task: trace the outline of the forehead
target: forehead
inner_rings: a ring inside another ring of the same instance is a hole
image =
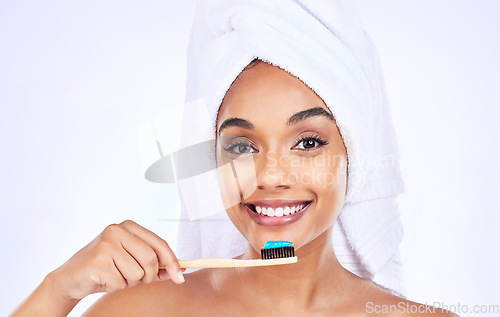
[[[260,121],[271,118],[276,122],[285,121],[293,114],[308,109],[316,107],[321,107],[331,113],[320,97],[310,88],[297,78],[278,67],[270,65],[261,61],[255,66],[242,72],[238,78],[234,81],[224,99],[220,108],[217,120],[217,128],[226,119],[232,117],[244,118],[252,121]]]

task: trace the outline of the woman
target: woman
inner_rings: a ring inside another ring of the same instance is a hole
[[[346,62],[348,73],[337,86],[328,82],[342,71],[341,64],[334,63],[336,71],[331,77],[319,76],[320,81],[306,80],[308,68],[313,77],[332,65],[320,58],[303,60],[313,63],[313,67],[296,67],[294,73],[306,74],[300,79],[288,73],[294,66],[282,68],[256,60],[243,70],[239,69],[237,78],[206,71],[203,65],[233,65],[233,72],[251,56],[260,56],[283,61],[284,65],[294,65],[294,53],[306,49],[321,57],[323,46],[328,47],[327,33],[311,33],[321,40],[317,47],[300,44],[289,55],[266,53],[273,41],[279,42],[281,38],[272,33],[270,41],[252,42],[248,47],[236,45],[229,36],[221,39],[227,50],[214,49],[218,52],[242,49],[234,54],[236,61],[204,58],[196,68],[206,76],[224,80],[201,79],[195,87],[207,87],[213,82],[218,87],[214,91],[225,91],[216,116],[217,159],[220,166],[237,159],[246,167],[253,166],[255,179],[238,174],[238,186],[233,186],[233,173],[222,170],[220,177],[222,199],[237,196],[242,201],[226,205],[226,211],[233,224],[248,242],[246,251],[238,257],[244,259],[260,258],[260,248],[268,240],[285,240],[293,242],[299,261],[295,264],[255,268],[221,269],[205,269],[183,276],[176,257],[166,242],[151,232],[130,221],[108,227],[93,241],[47,277],[28,299],[18,308],[14,315],[65,315],[86,295],[102,291],[109,292],[87,311],[88,316],[139,315],[143,316],[252,315],[371,315],[398,316],[419,315],[453,316],[446,312],[400,298],[345,270],[335,256],[331,237],[338,217],[346,201],[351,201],[360,177],[355,173],[359,164],[352,149],[373,146],[367,143],[352,144],[355,135],[340,118],[350,117],[340,108],[350,103],[349,98],[363,100],[363,89],[372,89],[371,83],[357,85],[353,79],[367,69],[353,66]],[[263,27],[275,23],[274,19],[255,28],[254,22],[264,20],[269,12],[285,13],[290,7],[263,1],[257,1],[237,15],[230,5],[220,6],[225,1],[210,1],[207,8],[199,7],[211,28],[227,33],[225,22],[230,20],[236,30],[243,32],[262,31]],[[339,98],[339,103],[327,102],[317,94],[328,96],[324,88],[350,97]],[[310,17],[319,10],[312,5],[305,8],[295,5],[293,13],[301,12]],[[340,31],[341,40],[332,41],[333,48],[346,54],[351,53],[334,45],[348,41]],[[242,193],[253,180],[256,185],[249,196]],[[207,46],[207,56],[217,56],[212,50],[215,46]],[[312,28],[321,28],[329,23],[313,23]],[[249,19],[249,12],[258,14],[258,19]],[[216,97],[208,99],[210,104],[216,104]],[[166,270],[159,270],[159,263],[165,264]],[[272,30],[280,30],[280,25],[272,25]],[[229,89],[223,89],[225,82],[230,82]],[[217,15],[209,14],[220,8]],[[309,82],[314,91],[302,81]]]
[[[19,315],[26,312],[55,316],[67,314],[81,298],[91,293],[105,291],[110,293],[104,296],[87,312],[87,316],[116,316],[131,315],[154,316],[213,316],[279,315],[302,316],[313,314],[329,316],[336,315],[364,316],[374,313],[390,316],[422,315],[453,316],[440,310],[402,299],[351,273],[340,265],[334,254],[331,237],[332,231],[345,199],[347,179],[347,152],[333,116],[321,98],[298,79],[277,67],[257,60],[239,76],[226,95],[219,111],[217,123],[217,154],[222,163],[245,155],[254,157],[258,189],[243,202],[227,210],[232,222],[248,241],[247,251],[238,258],[245,259],[260,259],[260,249],[267,240],[288,240],[294,243],[299,262],[295,264],[254,268],[220,269],[205,269],[183,276],[176,258],[166,242],[147,230],[132,222],[109,226],[93,241],[62,266],[50,274],[18,311]],[[285,207],[304,206],[302,210],[288,216],[269,215],[281,207]],[[332,164],[315,165],[312,161],[321,157]],[[272,209],[267,216],[256,212],[256,207]],[[158,270],[158,261],[166,264],[166,270]]]

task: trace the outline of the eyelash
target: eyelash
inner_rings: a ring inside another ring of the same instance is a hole
[[[254,147],[250,142],[238,141],[237,142],[229,144],[229,145],[223,147],[226,152],[230,152],[230,153],[235,155],[250,154],[248,153],[234,153],[233,150],[238,147],[242,145],[244,145],[248,146],[254,150],[256,151]]]
[[[311,140],[316,142],[320,145],[313,148],[309,149],[301,149],[299,150],[305,151],[309,151],[314,150],[318,148],[327,145],[329,142],[327,140],[323,140],[320,136],[316,135],[311,135],[313,136],[305,136],[300,138],[296,143],[295,147],[299,144],[305,141]]]
[[[313,148],[309,149],[305,149],[305,148],[298,150],[305,151],[311,151],[323,146],[327,145],[329,142],[325,140],[323,140],[320,136],[316,135],[311,135],[313,136],[306,136],[302,137],[296,141],[294,148],[302,142],[311,140],[317,143],[318,145]],[[235,153],[232,151],[242,145],[248,146],[252,149],[257,152],[256,148],[249,142],[240,141],[233,143],[223,147],[225,151],[235,155],[250,154],[255,152],[243,153]]]

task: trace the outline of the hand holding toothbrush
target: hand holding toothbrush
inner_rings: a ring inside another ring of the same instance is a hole
[[[175,283],[180,284],[185,281],[182,272],[189,267],[195,268],[218,267],[240,267],[278,265],[297,262],[292,244],[285,241],[270,241],[261,249],[262,259],[243,260],[219,258],[207,258],[179,261],[166,242],[155,234],[132,221],[128,220],[118,224],[114,224],[107,227],[92,241],[74,255],[65,263],[47,276],[42,283],[17,309],[11,316],[51,315],[50,316],[67,315],[80,300],[89,294],[101,292],[112,292],[131,287],[139,283],[150,283],[156,280],[166,280],[170,279]]]
[[[171,279],[175,283],[179,284],[185,281],[178,260],[166,242],[155,234],[132,221],[128,220],[118,224],[114,224],[107,227],[90,243],[75,254],[65,263],[47,276],[41,284],[16,310],[11,316],[30,316],[34,315],[59,316],[66,316],[81,299],[90,294],[100,292],[111,292],[127,288],[140,283],[150,283],[158,279],[163,280]],[[164,264],[165,269],[159,270],[160,263]]]

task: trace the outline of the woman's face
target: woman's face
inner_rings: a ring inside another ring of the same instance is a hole
[[[219,180],[228,215],[239,231],[246,237],[253,249],[258,252],[268,240],[284,240],[293,242],[296,250],[319,237],[327,237],[343,205],[346,191],[347,157],[346,150],[332,114],[322,100],[308,87],[298,79],[279,68],[260,61],[255,66],[243,71],[227,93],[221,106],[217,120],[217,150],[219,167]]]

